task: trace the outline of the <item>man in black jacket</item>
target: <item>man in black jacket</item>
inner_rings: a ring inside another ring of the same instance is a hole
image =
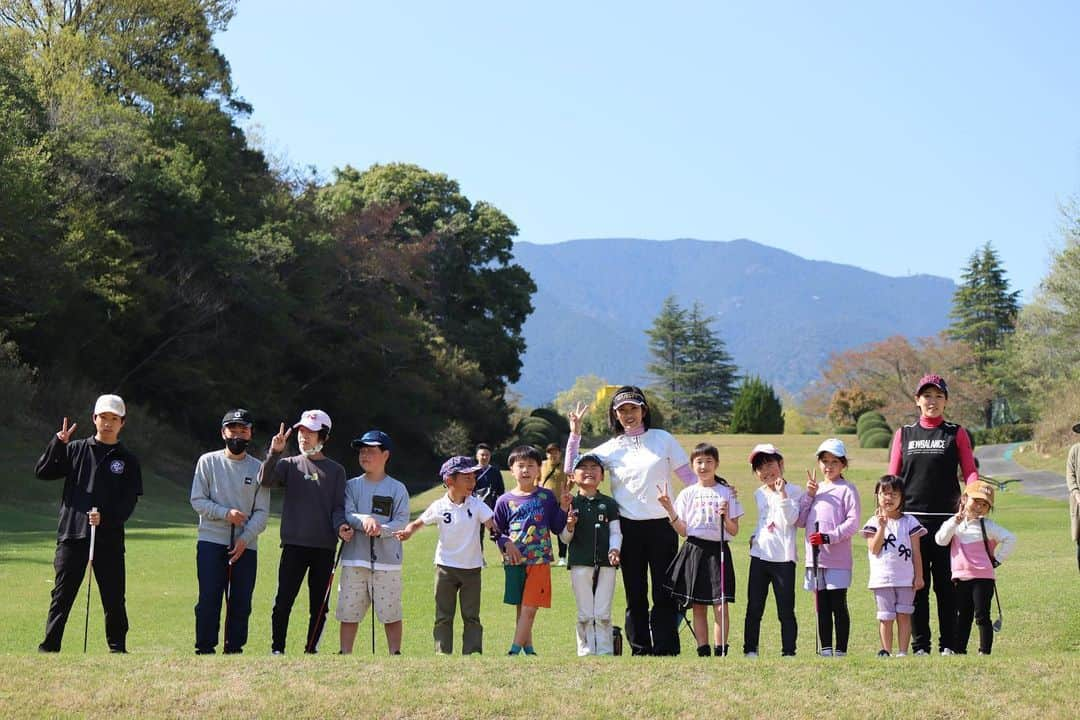
[[[70,441],[77,424],[69,426],[67,417],[35,466],[35,475],[42,480],[65,479],[59,513],[57,544],[54,559],[55,578],[44,639],[39,646],[39,652],[59,652],[66,623],[87,569],[90,550],[90,526],[96,526],[93,573],[97,583],[104,612],[106,638],[110,652],[125,653],[128,624],[125,602],[124,524],[131,515],[142,492],[142,477],[138,459],[117,440],[125,422],[126,408],[122,399],[115,395],[102,395],[96,400],[93,417],[96,432],[94,437]]]

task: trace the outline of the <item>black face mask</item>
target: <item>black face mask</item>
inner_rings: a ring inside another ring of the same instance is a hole
[[[231,453],[235,455],[239,455],[244,453],[250,444],[250,440],[245,438],[226,438],[226,446]]]

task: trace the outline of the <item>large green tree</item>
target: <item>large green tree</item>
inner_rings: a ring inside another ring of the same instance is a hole
[[[430,247],[423,276],[424,287],[407,289],[416,302],[417,310],[435,325],[448,342],[455,345],[475,361],[491,386],[499,391],[519,379],[525,341],[520,329],[532,311],[531,296],[537,287],[525,269],[512,261],[512,243],[518,229],[504,213],[486,202],[470,202],[454,179],[408,164],[376,165],[362,172],[349,166],[335,172],[335,181],[319,193],[319,207],[331,219],[357,209],[390,208],[394,213],[386,234],[401,244],[423,243]]]
[[[985,426],[989,427],[1011,419],[1007,392],[1008,378],[1003,361],[1007,340],[1013,334],[1019,309],[1019,291],[1010,291],[1009,283],[999,257],[991,243],[987,242],[981,249],[972,255],[962,274],[962,281],[954,295],[949,334],[952,338],[966,342],[972,348],[975,375],[981,382],[996,391],[985,403],[983,410]]]

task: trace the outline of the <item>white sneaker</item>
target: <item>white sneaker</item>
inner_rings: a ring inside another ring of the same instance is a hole
[[[819,650],[819,655],[823,657],[833,657],[833,649],[830,647],[826,647]]]
[[[929,656],[929,652],[923,649],[919,649],[914,652],[915,657],[916,656]]]
[[[952,649],[948,648],[943,648],[940,652],[941,657],[942,656],[952,656],[956,654]]]
[[[896,655],[896,657],[906,657],[908,653],[904,652],[897,652]]]
[[[756,658],[760,655],[755,651],[745,652],[744,657],[749,658]]]
[[[566,558],[559,558],[558,563],[557,561],[557,566],[566,566],[567,564]]]

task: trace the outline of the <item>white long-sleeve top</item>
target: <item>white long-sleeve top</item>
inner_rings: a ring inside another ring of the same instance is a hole
[[[805,492],[789,482],[785,488],[787,497],[783,498],[776,492],[762,485],[754,492],[754,499],[757,506],[757,524],[751,539],[750,555],[769,562],[797,562],[797,522],[799,511],[799,500]]]

